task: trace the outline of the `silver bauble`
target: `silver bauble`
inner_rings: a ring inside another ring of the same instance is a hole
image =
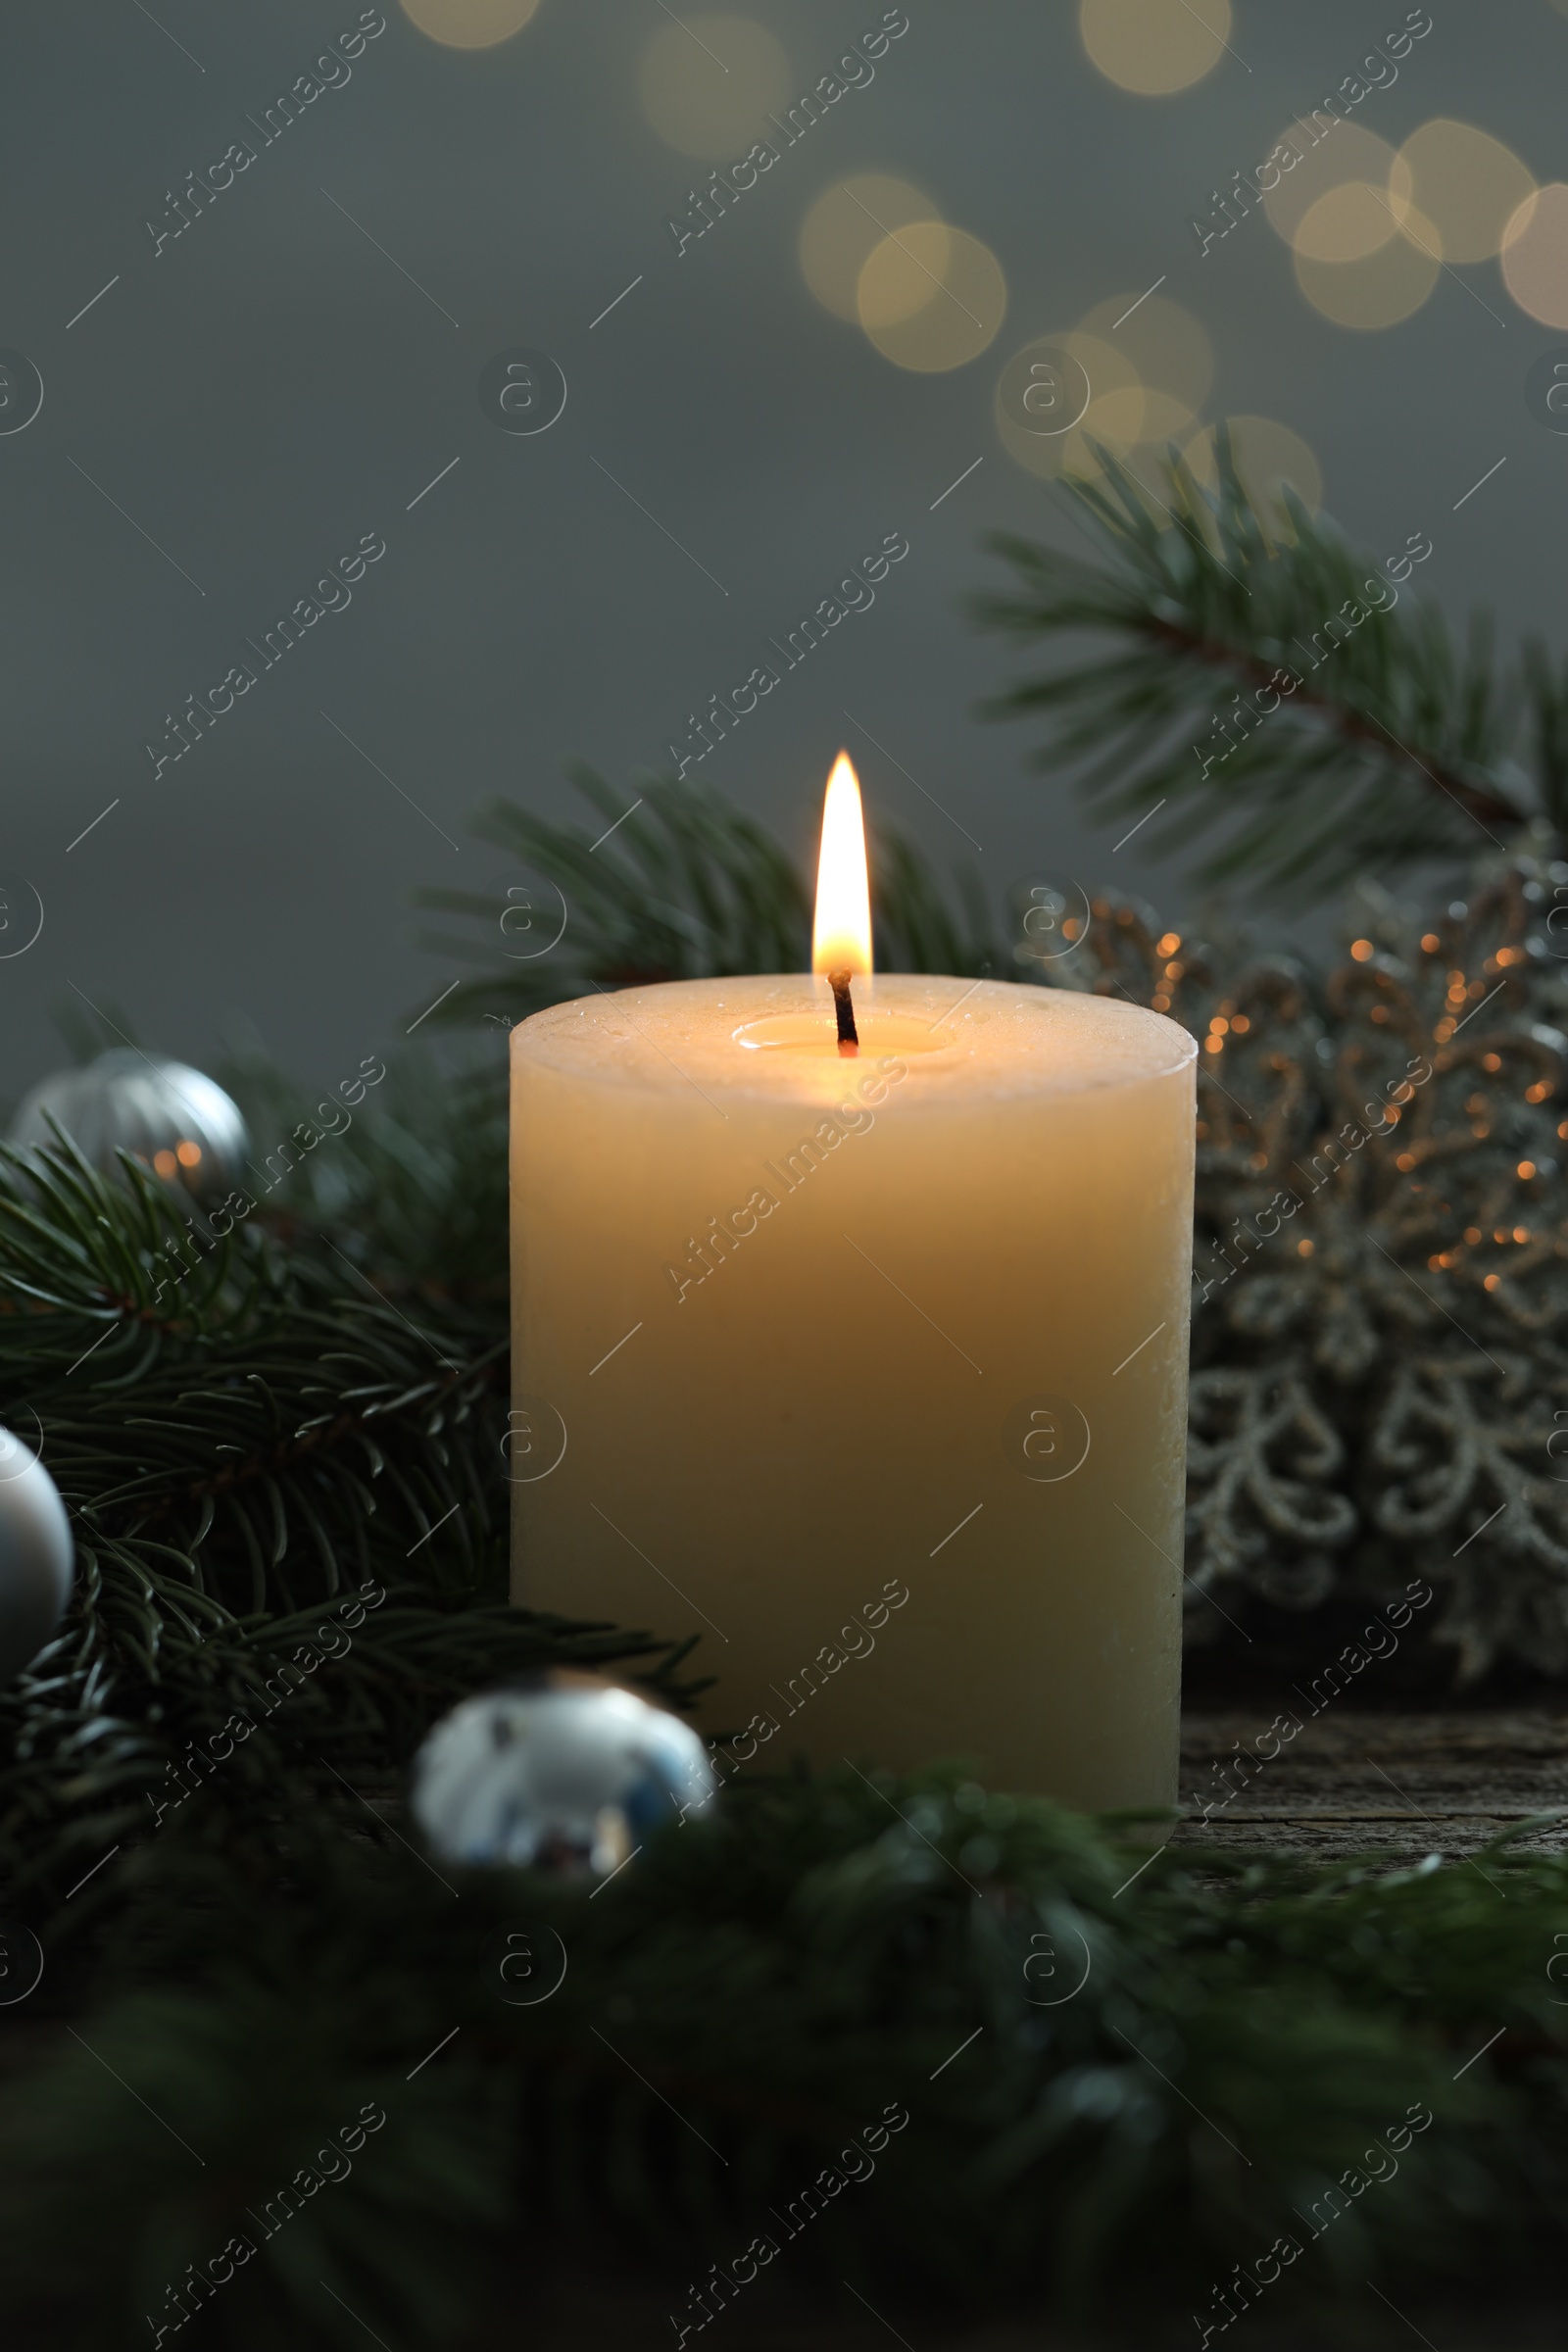
[[[436,1854],[454,1863],[551,1867],[604,1876],[618,1868],[656,1827],[706,1807],[717,1787],[703,1740],[684,1721],[622,1688],[580,1674],[558,1670],[532,1685],[497,1689],[464,1701],[431,1730],[416,1759],[413,1797],[415,1814]]]
[[[29,1664],[51,1639],[66,1607],[74,1581],[74,1544],[67,1512],[52,1478],[29,1447],[10,1432],[0,1428],[0,1684],[6,1684]]]
[[[120,1173],[117,1147],[124,1150],[169,1183],[181,1188],[201,1205],[214,1205],[242,1184],[250,1149],[249,1135],[237,1105],[217,1083],[188,1065],[132,1049],[113,1049],[84,1067],[53,1074],[28,1093],[15,1116],[9,1141],[23,1149],[50,1145],[54,1139],[45,1114],[53,1117],[88,1161],[109,1176]]]

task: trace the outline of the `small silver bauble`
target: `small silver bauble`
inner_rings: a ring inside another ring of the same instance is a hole
[[[687,1723],[628,1690],[588,1675],[557,1670],[537,1681],[487,1691],[463,1702],[432,1729],[416,1758],[413,1802],[416,1815],[434,1851],[453,1863],[550,1867],[604,1876],[618,1868],[656,1827],[706,1807],[717,1787],[704,1742]]]
[[[67,1512],[54,1482],[30,1447],[8,1431],[0,1428],[0,1684],[8,1683],[34,1659],[55,1632],[68,1601],[74,1579],[74,1544]]]
[[[9,1139],[18,1149],[47,1146],[55,1140],[47,1119],[52,1116],[89,1162],[110,1176],[120,1172],[117,1148],[124,1150],[169,1183],[180,1187],[202,1205],[215,1205],[242,1183],[251,1146],[238,1105],[214,1081],[188,1065],[132,1049],[113,1049],[84,1067],[54,1074],[29,1092],[18,1110]]]

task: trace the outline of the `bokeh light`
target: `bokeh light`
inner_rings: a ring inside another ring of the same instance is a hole
[[[1196,422],[1195,412],[1188,405],[1162,389],[1145,385],[1142,395],[1142,412],[1137,439],[1142,443],[1159,446],[1182,439]]]
[[[995,408],[999,435],[1008,452],[1032,473],[1050,478],[1064,470],[1064,444],[1081,438],[1075,430],[1087,413],[1094,389],[1081,362],[1068,353],[1065,336],[1035,337],[1009,358],[998,380]]]
[[[483,49],[507,40],[523,27],[535,15],[541,0],[400,0],[405,14],[419,30],[443,45],[466,49]]]
[[[1410,317],[1430,296],[1441,272],[1441,249],[1435,228],[1412,205],[1404,205],[1398,231],[1358,259],[1316,260],[1298,244],[1293,260],[1297,281],[1306,300],[1323,316],[1343,326],[1366,332],[1386,328]],[[1313,220],[1315,206],[1301,225],[1304,232]]]
[[[860,272],[880,239],[917,221],[935,219],[935,209],[928,198],[908,182],[887,174],[866,173],[852,176],[827,189],[810,208],[802,226],[799,251],[803,272],[812,294],[831,314],[851,321],[858,318],[858,294]]]
[[[1527,198],[1507,224],[1501,254],[1502,276],[1511,296],[1523,311],[1544,324],[1559,328],[1568,327],[1568,185],[1552,181]]]
[[[861,326],[877,349],[896,365],[917,371],[942,371],[966,364],[987,347],[999,331],[1006,307],[1006,283],[995,256],[981,241],[936,219],[910,222],[878,241],[862,268],[858,286],[858,309]]]
[[[1399,232],[1400,220],[1386,188],[1358,179],[1343,181],[1317,198],[1298,221],[1292,244],[1298,259],[1339,264],[1367,258]]]
[[[1167,296],[1134,290],[1097,304],[1080,322],[1079,330],[1122,353],[1147,390],[1152,414],[1146,417],[1142,438],[1161,439],[1190,421],[1205,401],[1214,379],[1213,350],[1206,331],[1193,315]],[[1182,411],[1176,423],[1163,418]]]
[[[1391,206],[1395,226],[1410,194],[1407,170],[1389,143],[1358,123],[1340,122],[1331,135],[1324,135],[1316,146],[1306,146],[1304,131],[1286,132],[1275,150],[1293,149],[1301,159],[1262,195],[1265,215],[1276,233],[1295,248],[1303,221],[1326,195],[1348,182],[1381,192]],[[1352,254],[1324,254],[1311,258],[1351,260]]]
[[[1124,90],[1138,95],[1164,96],[1186,89],[1208,74],[1223,57],[1232,25],[1231,0],[1080,0],[1079,33],[1090,60],[1105,77]]]
[[[1029,471],[1043,478],[1090,478],[1103,470],[1093,444],[1100,444],[1116,457],[1125,458],[1146,431],[1149,398],[1126,352],[1101,337],[1077,329],[1064,334],[1033,338],[1010,358],[998,380],[996,417],[999,435],[1010,455]]]
[[[639,78],[640,100],[649,123],[664,142],[684,154],[713,162],[730,160],[769,133],[769,116],[786,104],[790,95],[790,68],[783,49],[770,33],[751,19],[729,15],[699,15],[668,22],[653,34],[644,51]]]
[[[1535,189],[1533,174],[1513,152],[1490,134],[1462,122],[1440,117],[1421,125],[1404,143],[1399,156],[1410,176],[1412,201],[1435,228],[1443,260],[1470,264],[1499,253],[1507,224]]]
[[[930,218],[912,221],[876,239],[866,262],[877,256],[877,267],[867,278],[864,264],[857,285],[857,316],[868,332],[904,324],[940,295],[953,260],[954,232],[942,220]]]
[[[1292,528],[1281,491],[1286,483],[1294,489],[1309,513],[1319,512],[1323,493],[1322,473],[1312,450],[1298,435],[1275,419],[1244,414],[1227,419],[1237,469],[1244,487],[1272,537],[1288,540]],[[1219,474],[1214,449],[1216,426],[1204,428],[1188,442],[1181,453],[1198,482],[1210,489],[1219,488]]]

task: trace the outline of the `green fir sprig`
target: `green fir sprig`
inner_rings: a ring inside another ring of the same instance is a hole
[[[571,1627],[512,1610],[506,1598],[506,1290],[440,1292],[424,1278],[429,1237],[401,1264],[393,1254],[409,1134],[392,1118],[385,1147],[359,1142],[363,1186],[379,1160],[382,1224],[293,1231],[257,1213],[222,1232],[181,1214],[168,1191],[128,1159],[121,1182],[96,1174],[68,1145],[40,1155],[0,1154],[0,1419],[38,1446],[71,1513],[77,1545],[77,1593],[61,1633],[0,1700],[0,1861],[15,1896],[59,1897],[117,1842],[150,1827],[171,1767],[203,1760],[230,1718],[253,1711],[267,1679],[351,1593],[375,1585],[391,1599],[315,1689],[258,1722],[224,1775],[264,1805],[301,1740],[326,1746],[346,1769],[386,1768],[426,1727],[432,1711],[493,1674],[552,1662],[623,1663],[667,1682],[679,1650],[650,1638]],[[491,1138],[475,1128],[450,1145],[449,1189],[427,1197],[427,1213],[462,1235],[467,1171],[477,1191]],[[70,1917],[78,1921],[114,1886],[113,1874],[84,1889]]]
[[[1497,663],[1489,617],[1477,613],[1461,643],[1412,575],[1435,544],[1423,530],[1381,560],[1356,552],[1329,520],[1313,518],[1287,484],[1278,517],[1250,496],[1224,430],[1217,437],[1218,489],[1206,489],[1173,451],[1154,489],[1103,450],[1102,479],[1069,481],[1064,496],[1100,552],[1096,562],[1009,534],[993,542],[1015,575],[1012,590],[977,599],[977,616],[1026,651],[1050,647],[1056,658],[991,704],[992,715],[1046,719],[1051,732],[1035,762],[1049,773],[1082,761],[1081,783],[1094,808],[1118,820],[1169,810],[1145,838],[1157,855],[1216,837],[1199,870],[1211,883],[1239,882],[1299,904],[1373,872],[1385,877],[1433,859],[1467,860],[1541,815],[1559,833],[1568,822],[1568,670],[1532,641],[1515,665]]]
[[[403,1799],[410,1755],[442,1712],[476,1689],[547,1663],[603,1666],[680,1706],[702,1676],[691,1642],[515,1611],[507,1602],[506,1089],[499,1056],[402,1063],[372,1104],[227,1220],[189,1217],[140,1169],[98,1176],[70,1149],[0,1160],[0,1420],[40,1443],[78,1538],[78,1583],[61,1634],[0,1698],[0,1943],[38,1937],[44,1979],[16,2009],[33,2052],[0,2086],[1,2242],[10,2328],[53,2347],[115,2347],[188,2317],[213,2345],[447,2344],[520,2302],[555,2262],[601,2262],[606,2234],[666,2296],[674,2329],[766,2305],[772,2276],[856,2285],[871,2301],[1138,2303],[1146,2323],[1240,2316],[1255,2257],[1281,2235],[1300,2244],[1279,2308],[1560,2263],[1568,2061],[1568,1863],[1497,1845],[1471,1866],[1339,1869],[1146,1846],[1135,1829],[977,1788],[963,1763],[738,1779],[599,1891],[529,1874],[457,1870],[425,1851]],[[1326,990],[1283,966],[1228,980],[1200,945],[1098,902],[1081,952],[1042,977],[1152,1001],[1205,1034],[1205,1229],[1225,1245],[1284,1148],[1312,1142],[1334,1023],[1348,1088],[1418,1018],[1435,1074],[1408,1119],[1411,1186],[1476,1149],[1488,1217],[1453,1271],[1521,1330],[1557,1300],[1499,1204],[1545,1200],[1557,1047],[1537,1033],[1553,1000],[1547,863],[1510,871],[1426,946],[1391,922]],[[634,799],[583,777],[592,829],[492,810],[489,835],[566,899],[563,940],[536,957],[548,893],[441,902],[483,925],[477,978],[442,1007],[481,1041],[551,999],[636,979],[806,966],[807,886],[781,847],[714,796],[661,782]],[[1335,774],[1348,821],[1396,851],[1455,788],[1470,817],[1511,791],[1498,695],[1415,694],[1410,648],[1390,647],[1358,709],[1284,707],[1235,756],[1303,733],[1296,783]],[[1352,1300],[1336,1219],[1403,1199],[1384,1155],[1322,1190],[1313,1253],[1250,1264],[1224,1298],[1259,1380],[1289,1346],[1336,1347]],[[973,895],[944,890],[910,848],[880,856],[882,954],[905,968],[1030,976]],[[1135,790],[1157,799],[1157,728],[1202,717],[1200,693],[1250,627],[1238,601],[1131,710]],[[503,2000],[487,1952],[517,1930],[563,1939],[565,1978],[535,2004]],[[254,1062],[233,1073],[259,1140],[310,1131],[311,1103]],[[1281,545],[1234,512],[1212,547],[1253,583],[1309,548],[1303,516]],[[1143,561],[1217,601],[1199,558],[1234,486]],[[1543,669],[1531,690],[1543,804],[1563,771],[1562,685]],[[1471,1545],[1474,1622],[1508,1616],[1488,1538]],[[1413,2112],[1426,2117],[1393,2179],[1368,2178],[1366,2151]],[[1442,793],[1383,760],[1396,706]],[[1258,870],[1279,883],[1321,879],[1319,854],[1299,840]],[[1248,1469],[1265,1518],[1298,1459]],[[903,2117],[864,2173],[847,2154],[890,2111]],[[1336,653],[1369,663],[1388,615],[1371,615]],[[753,2282],[736,2257],[776,2231],[775,2267]],[[1361,1370],[1333,1409],[1366,1418]]]
[[[780,2276],[856,2282],[880,2309],[901,2296],[1114,2304],[1132,2278],[1150,2312],[1212,2314],[1214,2292],[1284,2231],[1301,2240],[1291,2293],[1340,2297],[1552,2250],[1560,2216],[1568,1864],[1497,1850],[1470,1868],[1338,1872],[1170,1851],[1153,1861],[1120,1830],[975,1787],[963,1767],[737,1780],[598,1893],[524,1874],[459,1871],[425,1852],[400,1796],[416,1743],[454,1701],[524,1668],[563,1661],[632,1675],[678,1705],[695,1685],[691,1644],[537,1617],[505,1603],[505,1296],[493,1261],[442,1282],[440,1233],[465,1234],[464,1197],[497,1198],[501,1120],[457,1114],[495,1078],[410,1073],[220,1239],[132,1165],[105,1180],[65,1149],[0,1170],[0,1419],[39,1434],[79,1534],[79,1585],[61,1636],[0,1700],[2,1925],[37,1935],[47,1968],[23,2010],[37,2056],[0,2094],[8,2311],[53,2346],[116,2346],[193,2308],[214,2344],[446,2343],[556,2259],[589,2260],[607,2226],[681,2324],[753,2294],[737,2257],[776,2226]],[[569,1967],[549,2000],[513,2008],[484,1970],[487,1937],[557,1932]],[[1413,2109],[1433,2117],[1394,2181],[1365,2180],[1363,2152]],[[849,2151],[888,2110],[906,2116],[865,2178]]]
[[[136,1849],[114,1927],[83,1973],[80,2025],[0,2095],[0,2157],[11,2184],[0,2226],[13,2313],[48,2312],[54,2343],[111,2347],[197,2308],[215,2345],[351,2343],[360,2325],[406,2344],[449,2343],[501,2302],[502,2264],[538,2285],[558,2261],[601,2264],[607,2231],[680,2328],[768,2307],[770,2262],[798,2286],[851,2280],[875,2304],[1132,2306],[1165,2325],[1247,2308],[1232,2274],[1283,2235],[1298,2249],[1280,2313],[1387,2290],[1560,2260],[1568,2017],[1551,1971],[1568,1944],[1568,1864],[1494,1848],[1469,1868],[1339,1869],[1149,1850],[1041,1801],[986,1794],[958,1768],[739,1780],[710,1811],[665,1830],[602,1891],[521,1872],[431,1869],[403,1816],[300,1811],[267,1824],[230,1810],[222,1838],[177,1822]],[[542,1997],[514,2005],[494,1957],[521,1930]],[[1368,2177],[1369,2147],[1391,2135],[1408,2151],[1393,2175]],[[383,2116],[358,2149],[344,2125]]]
[[[601,823],[553,823],[509,801],[493,802],[476,822],[479,836],[515,857],[530,878],[494,895],[442,889],[420,893],[419,903],[478,927],[426,940],[435,951],[484,966],[483,975],[458,987],[436,1016],[444,1025],[507,1027],[549,1004],[612,988],[698,977],[810,970],[811,902],[807,878],[772,835],[719,794],[671,778],[652,779],[633,797],[579,764],[569,773]],[[983,891],[971,874],[959,876],[956,908],[927,861],[904,836],[882,827],[872,860],[877,968],[978,976],[1004,963]]]

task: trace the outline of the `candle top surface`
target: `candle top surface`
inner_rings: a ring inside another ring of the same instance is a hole
[[[567,1076],[665,1095],[700,1088],[770,1101],[830,1102],[860,1069],[870,1075],[884,1056],[902,1059],[915,1085],[904,1098],[949,1105],[1014,1095],[1072,1094],[1144,1082],[1177,1071],[1197,1058],[1197,1040],[1164,1015],[1115,1000],[1038,986],[917,975],[881,974],[853,983],[860,1045],[858,1057],[839,1055],[831,992],[825,979],[789,974],[654,984],[555,1004],[513,1030],[513,1057]]]

